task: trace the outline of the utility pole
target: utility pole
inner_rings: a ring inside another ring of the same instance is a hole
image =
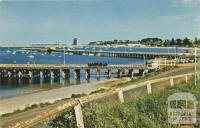
[[[196,75],[197,71],[197,61],[196,63],[197,59],[197,47],[195,47],[195,86],[197,83],[197,77],[196,79],[197,75],[197,73]]]
[[[65,45],[64,47],[64,67],[66,63],[65,60]]]

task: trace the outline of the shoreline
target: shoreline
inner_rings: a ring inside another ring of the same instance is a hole
[[[117,79],[119,78],[115,78],[111,79],[99,81],[72,86],[64,87],[55,89],[47,90],[39,92],[32,93],[19,96],[12,97],[5,99],[0,99],[0,115],[6,114],[7,113],[11,113],[15,111],[16,110],[22,110],[26,108],[26,107],[34,104],[47,103],[53,103],[58,100],[60,100],[66,98],[71,98],[71,95],[74,94],[88,94],[93,91],[97,90],[104,87],[104,88],[108,88],[112,86],[113,84],[117,84],[128,81],[131,79],[129,78],[123,78]]]
[[[52,88],[48,87],[46,88],[40,88],[31,92],[29,92],[21,94],[14,95],[2,97],[0,97],[0,100],[5,99],[7,99],[15,97],[22,96],[26,95],[40,92],[45,91],[56,89],[60,88],[64,88],[60,86],[56,86]],[[78,84],[71,84],[63,87],[67,87],[80,85],[89,84],[94,82],[98,82],[106,80],[110,80],[108,79],[104,79],[100,80],[94,80],[89,82],[85,82]],[[49,84],[50,83],[46,83],[45,85]],[[114,79],[116,78],[111,78]]]

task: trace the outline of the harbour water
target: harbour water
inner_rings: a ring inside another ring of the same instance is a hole
[[[78,84],[97,81],[98,80],[108,79],[106,75],[101,75],[99,79],[96,78],[95,71],[91,70],[91,76],[89,80],[86,80],[84,76],[84,71],[81,71],[81,77],[79,81],[76,80],[72,77],[68,80],[58,78],[50,79],[42,79],[44,80],[39,79],[17,80],[18,79],[8,80],[0,80],[0,98],[7,98],[13,96],[21,95],[34,92],[56,88],[67,86],[77,85]],[[63,64],[64,62],[64,55],[61,53],[54,53],[50,54],[46,52],[40,53],[42,52],[30,52],[20,51],[20,49],[14,48],[0,48],[0,64],[11,64],[15,63],[20,64],[34,63],[39,64]],[[113,64],[141,64],[145,62],[143,59],[133,58],[126,58],[108,57],[94,56],[72,55],[66,54],[65,56],[65,60],[66,64],[84,64],[96,62],[102,63]],[[80,48],[78,49],[85,50],[92,50],[115,51],[138,52],[168,52],[173,53],[177,52],[177,49],[173,48]],[[182,49],[178,49],[178,52],[183,52],[186,50]],[[70,76],[73,76],[73,71],[70,71]],[[102,74],[103,74],[107,71],[101,70]],[[117,75],[113,75],[114,78]],[[112,72],[116,72],[118,71],[114,71]]]

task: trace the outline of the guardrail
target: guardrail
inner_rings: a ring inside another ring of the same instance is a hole
[[[146,87],[147,91],[147,94],[151,94],[152,92],[152,84],[165,81],[165,82],[167,81],[169,82],[169,86],[173,86],[175,85],[175,81],[173,80],[183,78],[182,82],[184,79],[185,83],[188,83],[188,80],[191,79],[194,74],[195,73],[187,73],[189,74],[185,74],[179,75],[166,77],[152,80],[149,80],[138,84],[134,84],[126,87],[118,88],[115,90],[111,92],[98,95],[96,98],[88,100],[89,99],[80,98],[80,103],[74,107],[76,120],[78,128],[84,128],[83,116],[82,114],[81,105],[83,105],[85,103],[91,102],[93,100],[98,100],[98,99],[113,95],[117,94],[118,98],[118,99],[122,104],[125,101],[124,96],[124,94],[128,91],[136,89],[142,87]],[[197,76],[197,78],[200,79],[200,74],[198,71]],[[161,84],[160,86],[162,86]]]

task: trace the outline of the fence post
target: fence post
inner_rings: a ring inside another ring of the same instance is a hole
[[[188,77],[189,76],[185,75],[185,82],[188,83]]]
[[[200,73],[197,73],[197,80],[200,80]]]
[[[120,88],[118,91],[118,97],[121,103],[124,103],[123,90]]]
[[[172,75],[170,78],[170,86],[174,86],[174,79]]]
[[[84,128],[84,125],[82,112],[81,103],[80,103],[74,107],[75,112],[76,122],[78,128]]]
[[[147,84],[147,93],[150,94],[152,93],[151,84],[149,81]]]

